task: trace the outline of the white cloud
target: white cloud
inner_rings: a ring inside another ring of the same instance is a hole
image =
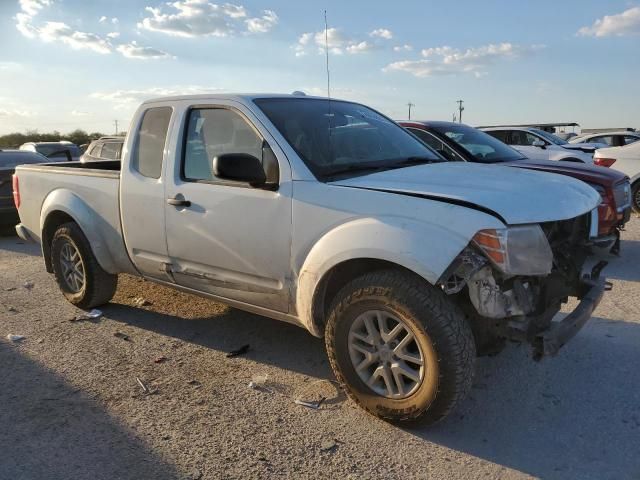
[[[253,33],[266,33],[274,28],[278,21],[278,17],[276,13],[271,10],[265,10],[263,17],[251,18],[245,20],[247,27],[248,32]]]
[[[15,62],[6,62],[0,61],[0,72],[17,72],[22,70],[23,69],[23,65],[19,63]]]
[[[46,22],[43,27],[38,29],[39,37],[46,42],[54,42],[59,41],[77,50],[84,49],[88,49],[101,54],[107,54],[111,53],[111,46],[108,41],[98,35],[91,33],[75,31],[67,25],[61,22]]]
[[[103,100],[114,104],[115,109],[123,109],[130,108],[140,103],[145,100],[158,97],[194,94],[204,94],[208,93],[213,94],[218,93],[222,93],[227,90],[214,87],[210,87],[194,85],[189,85],[185,86],[155,87],[144,89],[119,90],[108,92],[96,92],[90,95],[91,98]]]
[[[174,58],[169,54],[156,48],[139,46],[135,40],[128,44],[122,44],[117,47],[117,51],[127,58],[136,59],[157,59]]]
[[[502,43],[470,48],[462,50],[448,46],[424,49],[421,53],[423,58],[419,60],[407,60],[395,62],[386,66],[382,71],[401,71],[409,73],[417,77],[424,77],[450,75],[465,73],[473,74],[477,77],[487,75],[485,69],[498,61],[519,58],[544,48],[540,45],[522,46],[509,43]]]
[[[578,35],[600,37],[613,36],[640,35],[640,7],[633,7],[619,14],[605,16],[595,21],[593,25],[589,27],[583,27],[578,31]]]
[[[303,33],[299,38],[297,44],[293,46],[296,56],[305,56],[308,52],[308,47],[314,46],[319,54],[324,54],[327,44],[331,53],[335,55],[342,55],[343,53],[354,54],[369,52],[378,49],[382,48],[380,44],[373,42],[348,36],[341,30],[337,28],[329,28],[326,32],[323,30],[316,32],[311,32]]]
[[[388,29],[383,28],[379,28],[372,31],[369,35],[372,37],[376,37],[384,39],[389,40],[393,38],[393,33]]]
[[[117,25],[119,23],[119,19],[117,17],[113,17],[111,20],[111,23],[115,25]]]
[[[83,111],[73,110],[69,113],[73,116],[78,117],[84,117],[89,115],[89,112]]]
[[[51,5],[51,0],[19,0],[19,4],[22,11],[26,13],[27,15],[34,16],[38,14],[40,10],[47,6]]]
[[[264,33],[269,31],[276,25],[278,18],[276,13],[266,9],[261,17],[248,18],[248,12],[244,6],[227,3],[221,5],[209,2],[209,0],[178,0],[161,7],[145,7],[149,15],[138,24],[138,28],[163,33],[174,36],[189,37],[198,37],[205,36],[222,37],[231,36],[240,31],[247,33]]]
[[[394,46],[393,49],[395,52],[412,51],[413,49],[413,47],[412,46],[408,44],[406,44],[402,45]]]
[[[11,109],[0,109],[0,117],[15,118],[27,118],[35,116],[36,114],[35,112],[27,110]]]
[[[46,42],[60,42],[76,50],[89,50],[102,54],[110,54],[115,49],[126,58],[137,59],[149,59],[170,58],[169,53],[150,47],[139,46],[136,42],[114,46],[110,41],[119,37],[120,32],[111,32],[103,36],[94,33],[77,31],[65,23],[48,21],[38,25],[33,24],[34,17],[46,6],[51,5],[51,0],[20,0],[21,11],[15,17],[17,29],[25,36],[29,38],[38,38]],[[98,21],[104,23],[108,22],[108,17],[102,15]],[[112,24],[118,24],[118,19],[114,17],[110,20]]]

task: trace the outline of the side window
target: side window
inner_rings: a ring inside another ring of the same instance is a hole
[[[528,132],[519,130],[513,130],[511,133],[511,145],[528,146],[532,146],[535,141],[545,141],[540,138]]]
[[[212,169],[212,162],[214,157],[224,154],[233,153],[244,153],[262,159],[262,152],[263,140],[241,115],[232,110],[224,108],[204,108],[200,109],[191,109],[187,124],[186,140],[183,161],[183,177],[187,180],[201,180],[210,181],[215,180]]]
[[[603,143],[612,146],[614,145],[614,141],[613,136],[609,135],[610,136],[602,136],[594,137],[589,140],[589,143]]]
[[[489,131],[485,133],[487,133],[497,139],[503,142],[504,143],[510,144],[511,143],[508,138],[508,131]]]
[[[427,132],[420,129],[408,128],[408,130],[433,149],[438,150],[443,150],[444,145],[443,142]]]
[[[89,155],[93,157],[99,158],[101,154],[102,144],[97,144],[93,146],[89,152]]]
[[[137,136],[131,162],[134,169],[146,177],[158,179],[161,175],[163,156],[167,133],[172,111],[171,107],[158,107],[148,109],[144,114]]]
[[[114,160],[120,160],[120,150],[122,144],[118,143],[105,143],[102,147],[101,157],[105,159]]]
[[[625,135],[624,138],[624,143],[622,144],[627,145],[633,143],[639,140],[640,140],[638,137],[629,135]]]

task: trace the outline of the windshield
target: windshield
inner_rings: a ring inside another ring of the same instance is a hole
[[[329,177],[339,173],[353,173],[395,168],[420,163],[439,162],[444,160],[428,147],[395,123],[374,111],[362,105],[341,101],[330,101],[322,99],[288,98],[255,99],[255,102],[317,177]]]
[[[485,163],[493,163],[519,160],[524,158],[521,153],[488,134],[484,132],[465,125],[437,125],[431,127],[439,133],[448,137],[473,156],[478,162]]]
[[[533,132],[541,136],[553,144],[558,145],[563,145],[568,144],[568,142],[548,132],[538,129],[532,129]]]
[[[69,151],[72,157],[79,157],[81,154],[78,147],[76,145],[60,144],[42,144],[40,145],[36,145],[37,152],[50,158],[66,157],[65,151]]]

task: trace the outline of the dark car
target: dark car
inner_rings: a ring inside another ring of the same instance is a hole
[[[0,150],[0,227],[6,227],[16,225],[19,221],[18,213],[14,203],[13,194],[12,177],[16,166],[24,164],[45,163],[50,160],[38,153],[19,150]]]
[[[87,147],[85,152],[80,159],[81,162],[108,161],[119,160],[121,159],[122,149],[124,142],[124,137],[102,137],[96,140],[95,140]]]
[[[68,141],[61,141],[59,142],[29,142],[24,144],[19,147],[20,150],[38,153],[47,157],[49,162],[74,161],[80,160],[81,153],[78,146]]]
[[[523,154],[484,132],[464,124],[441,121],[401,121],[400,124],[438,152],[448,160],[498,164],[571,176],[587,183],[599,192],[602,198],[602,202],[598,210],[599,223],[598,234],[604,244],[607,240],[615,254],[619,248],[619,232],[630,218],[631,202],[629,178],[622,173],[601,167],[578,163],[527,159]]]

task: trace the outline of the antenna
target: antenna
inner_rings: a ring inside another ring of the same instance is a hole
[[[459,114],[459,122],[462,123],[462,113],[465,109],[463,105],[464,101],[462,100],[457,100],[456,103],[458,103],[459,107],[458,106]]]
[[[327,12],[328,11],[324,10],[325,34],[325,43],[326,63],[327,85],[327,96],[330,101],[331,96],[330,91],[330,80],[329,57],[329,50],[328,33],[328,29]]]
[[[411,120],[411,109],[416,105],[410,101],[407,103],[408,109],[408,120]]]

